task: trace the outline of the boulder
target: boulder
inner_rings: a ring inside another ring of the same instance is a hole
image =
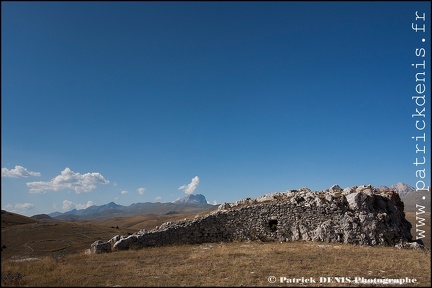
[[[111,243],[109,242],[104,242],[100,240],[98,240],[91,244],[90,252],[94,254],[106,253],[111,252]]]

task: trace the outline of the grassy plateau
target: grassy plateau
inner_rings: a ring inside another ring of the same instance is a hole
[[[430,250],[402,250],[392,247],[370,247],[318,242],[240,242],[166,246],[124,251],[114,253],[89,255],[84,253],[96,239],[106,241],[115,235],[126,235],[142,228],[149,229],[164,222],[188,218],[192,218],[196,215],[169,215],[157,216],[153,215],[125,218],[113,218],[109,220],[77,222],[57,221],[39,221],[2,210],[1,267],[2,286],[56,287],[85,286],[97,287],[136,286],[273,286],[282,287],[291,286],[352,287],[363,286],[408,287],[406,286],[431,287],[431,257]],[[354,283],[355,277],[367,279],[415,279],[416,283],[388,284]],[[425,243],[430,243],[430,213],[425,225],[421,227],[426,231]],[[407,219],[415,226],[415,214],[407,214]]]

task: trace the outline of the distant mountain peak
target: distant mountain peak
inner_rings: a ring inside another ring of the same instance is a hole
[[[391,187],[397,187],[404,188],[408,187],[414,190],[414,187],[411,186],[402,182],[397,182],[397,183],[390,186]]]
[[[389,188],[398,192],[401,197],[406,195],[407,194],[415,191],[415,188],[406,184],[402,182],[398,182],[395,184],[390,186]]]
[[[208,203],[204,195],[200,194],[189,194],[184,197],[181,198],[174,201],[173,202],[173,203],[178,204],[206,204]]]
[[[397,182],[397,183],[390,186],[378,186],[374,187],[376,188],[383,191],[390,190],[398,192],[401,198],[412,192],[416,191],[415,188],[402,182]]]
[[[109,202],[108,204],[102,205],[100,206],[105,206],[109,208],[117,208],[122,207],[122,205],[117,204],[114,202]]]

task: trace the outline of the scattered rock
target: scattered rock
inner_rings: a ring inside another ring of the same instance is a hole
[[[426,251],[428,250],[427,247],[417,242],[403,242],[405,243],[400,243],[395,245],[396,248],[401,249],[421,250],[425,250]]]
[[[98,240],[91,244],[91,246],[90,250],[93,254],[97,254],[111,252],[111,243],[109,242],[104,242],[100,240]]]

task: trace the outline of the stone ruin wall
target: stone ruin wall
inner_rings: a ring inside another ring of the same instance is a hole
[[[371,245],[394,246],[398,244],[412,242],[411,225],[405,218],[403,210],[403,203],[397,193],[392,191],[380,191],[370,186],[362,186],[343,189],[334,184],[330,189],[320,192],[313,192],[306,188],[284,192],[270,193],[254,199],[246,198],[231,204],[227,203],[220,205],[218,210],[202,217],[176,222],[168,222],[150,231],[143,230],[128,236],[116,236],[107,242],[97,241],[91,245],[91,253],[99,253],[138,248],[176,244],[195,244],[209,242],[222,242],[256,240],[267,241],[313,241],[336,242],[361,245]]]

